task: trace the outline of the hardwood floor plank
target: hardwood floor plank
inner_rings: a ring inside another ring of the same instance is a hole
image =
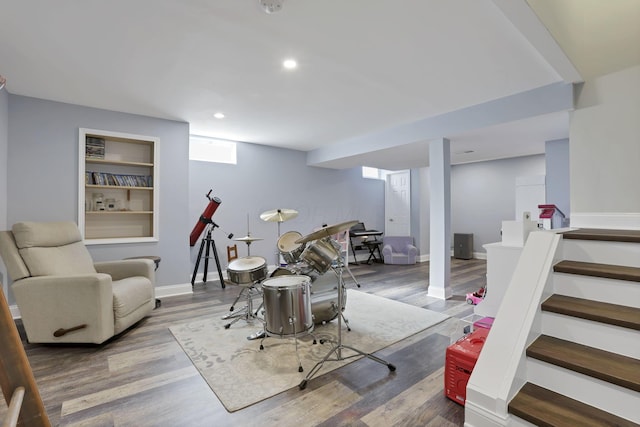
[[[416,384],[407,389],[392,399],[368,414],[361,419],[368,427],[386,427],[394,425],[402,421],[406,412],[413,412],[423,405],[424,401],[430,399],[436,394],[442,393],[444,366],[435,372]]]
[[[61,414],[63,416],[111,401],[135,394],[152,388],[159,387],[165,384],[180,381],[181,379],[195,376],[200,374],[195,367],[191,366],[175,371],[169,371],[152,377],[115,387],[106,389],[74,399],[63,402]]]

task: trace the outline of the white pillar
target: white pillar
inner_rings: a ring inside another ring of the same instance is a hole
[[[428,295],[437,298],[446,299],[452,296],[450,281],[451,253],[451,208],[450,185],[450,143],[448,139],[444,138],[430,142],[429,147],[430,193],[430,263]]]

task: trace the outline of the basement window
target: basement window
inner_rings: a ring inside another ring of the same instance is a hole
[[[233,164],[237,164],[236,142],[232,141],[207,137],[191,135],[189,141],[189,159],[191,160],[211,162]]]
[[[387,170],[370,167],[363,166],[362,169],[362,177],[365,178],[373,179],[386,180],[386,176],[390,171]]]

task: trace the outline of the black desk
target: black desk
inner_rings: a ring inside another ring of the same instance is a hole
[[[383,232],[376,230],[361,230],[357,231],[349,231],[349,241],[353,256],[353,263],[358,264],[354,247],[353,242],[353,238],[373,236],[373,241],[370,241],[371,243],[376,242],[381,242],[377,240],[377,236],[382,236]],[[370,247],[366,247],[371,251]]]

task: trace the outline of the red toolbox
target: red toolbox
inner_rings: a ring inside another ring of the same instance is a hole
[[[467,384],[490,329],[484,328],[479,328],[461,338],[447,348],[444,379],[445,396],[458,403],[464,405],[466,400],[466,390]]]

